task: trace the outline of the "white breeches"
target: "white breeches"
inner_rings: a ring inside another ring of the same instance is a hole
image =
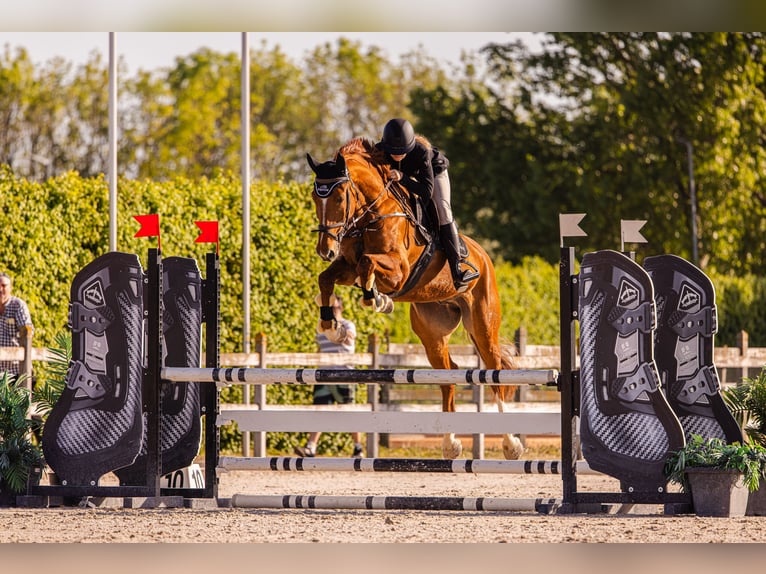
[[[447,170],[434,177],[434,187],[432,199],[437,212],[440,226],[448,224],[453,221],[453,217],[451,207],[451,189],[450,182]]]

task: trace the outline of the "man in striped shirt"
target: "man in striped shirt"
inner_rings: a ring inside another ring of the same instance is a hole
[[[0,347],[16,347],[20,346],[19,335],[19,329],[23,326],[29,326],[31,336],[32,322],[26,302],[21,299],[12,295],[12,278],[6,273],[0,271]],[[19,375],[19,361],[0,361],[0,373],[7,372],[14,376]]]
[[[337,322],[337,329],[341,335],[338,342],[330,341],[324,334],[317,331],[316,338],[320,353],[355,353],[356,328],[353,322],[342,317],[343,303],[340,297],[336,296],[333,305],[333,311],[334,317]],[[318,405],[335,404],[348,404],[354,402],[355,385],[314,385],[313,392],[313,403]],[[295,447],[294,452],[302,457],[316,457],[316,447],[321,433],[317,431],[310,433],[306,447]],[[360,459],[363,455],[363,448],[361,442],[361,435],[358,431],[351,434],[354,444],[353,457]],[[346,365],[336,365],[327,368],[340,369],[352,368]]]

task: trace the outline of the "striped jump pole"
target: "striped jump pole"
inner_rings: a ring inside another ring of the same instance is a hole
[[[397,384],[478,385],[533,385],[556,386],[558,379],[558,373],[555,369],[541,370],[500,370],[478,369],[461,370],[439,369],[295,369],[275,368],[201,368],[165,367],[161,370],[161,378],[166,381],[185,382],[214,382],[218,386],[227,386],[233,384],[254,384],[258,385],[277,384],[384,384],[388,383]]]
[[[231,506],[237,508],[304,509],[388,510],[430,510],[453,511],[494,511],[551,513],[560,506],[562,500],[554,498],[523,499],[478,497],[418,497],[396,496],[363,496],[297,495],[258,495],[236,494],[231,498]]]
[[[472,474],[547,474],[556,475],[561,474],[561,462],[557,460],[477,460],[465,459],[455,460],[433,459],[363,458],[328,458],[274,457],[220,457],[218,471],[286,471],[369,472],[410,472]],[[590,468],[586,461],[577,461],[577,474],[600,474]]]

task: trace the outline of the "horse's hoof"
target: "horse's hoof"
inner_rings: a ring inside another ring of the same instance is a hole
[[[462,444],[459,440],[455,439],[449,440],[445,438],[442,445],[443,457],[444,459],[453,460],[458,458],[462,453]]]
[[[386,295],[380,294],[374,299],[374,311],[382,313],[389,314],[393,311],[394,307],[394,303],[392,299]]]
[[[525,450],[523,445],[517,437],[512,435],[506,435],[503,440],[503,452],[506,460],[518,460]]]

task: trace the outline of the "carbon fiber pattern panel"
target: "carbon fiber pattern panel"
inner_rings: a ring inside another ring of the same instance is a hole
[[[717,315],[714,284],[700,269],[682,258],[672,255],[661,255],[646,258],[644,265],[654,284],[658,318],[655,336],[656,361],[664,394],[682,424],[687,441],[694,433],[705,438],[717,437],[728,442],[743,441],[742,431],[726,406],[721,395],[717,371],[713,360],[714,338],[717,328]]]
[[[141,412],[141,385],[142,377],[141,368],[142,338],[134,336],[142,332],[143,310],[127,299],[123,293],[118,298],[120,313],[127,331],[135,335],[125,339],[128,362],[128,387],[123,407],[115,412],[93,408],[71,411],[65,415],[56,438],[56,443],[65,455],[76,456],[114,447],[126,431],[130,430],[134,423],[136,411]]]
[[[595,385],[595,363],[598,328],[605,298],[602,294],[594,297],[594,305],[581,308],[581,326],[580,337],[581,359],[581,416],[587,420],[593,433],[608,451],[638,459],[652,461],[664,459],[668,449],[667,434],[655,415],[633,412],[607,416],[598,408]]]

